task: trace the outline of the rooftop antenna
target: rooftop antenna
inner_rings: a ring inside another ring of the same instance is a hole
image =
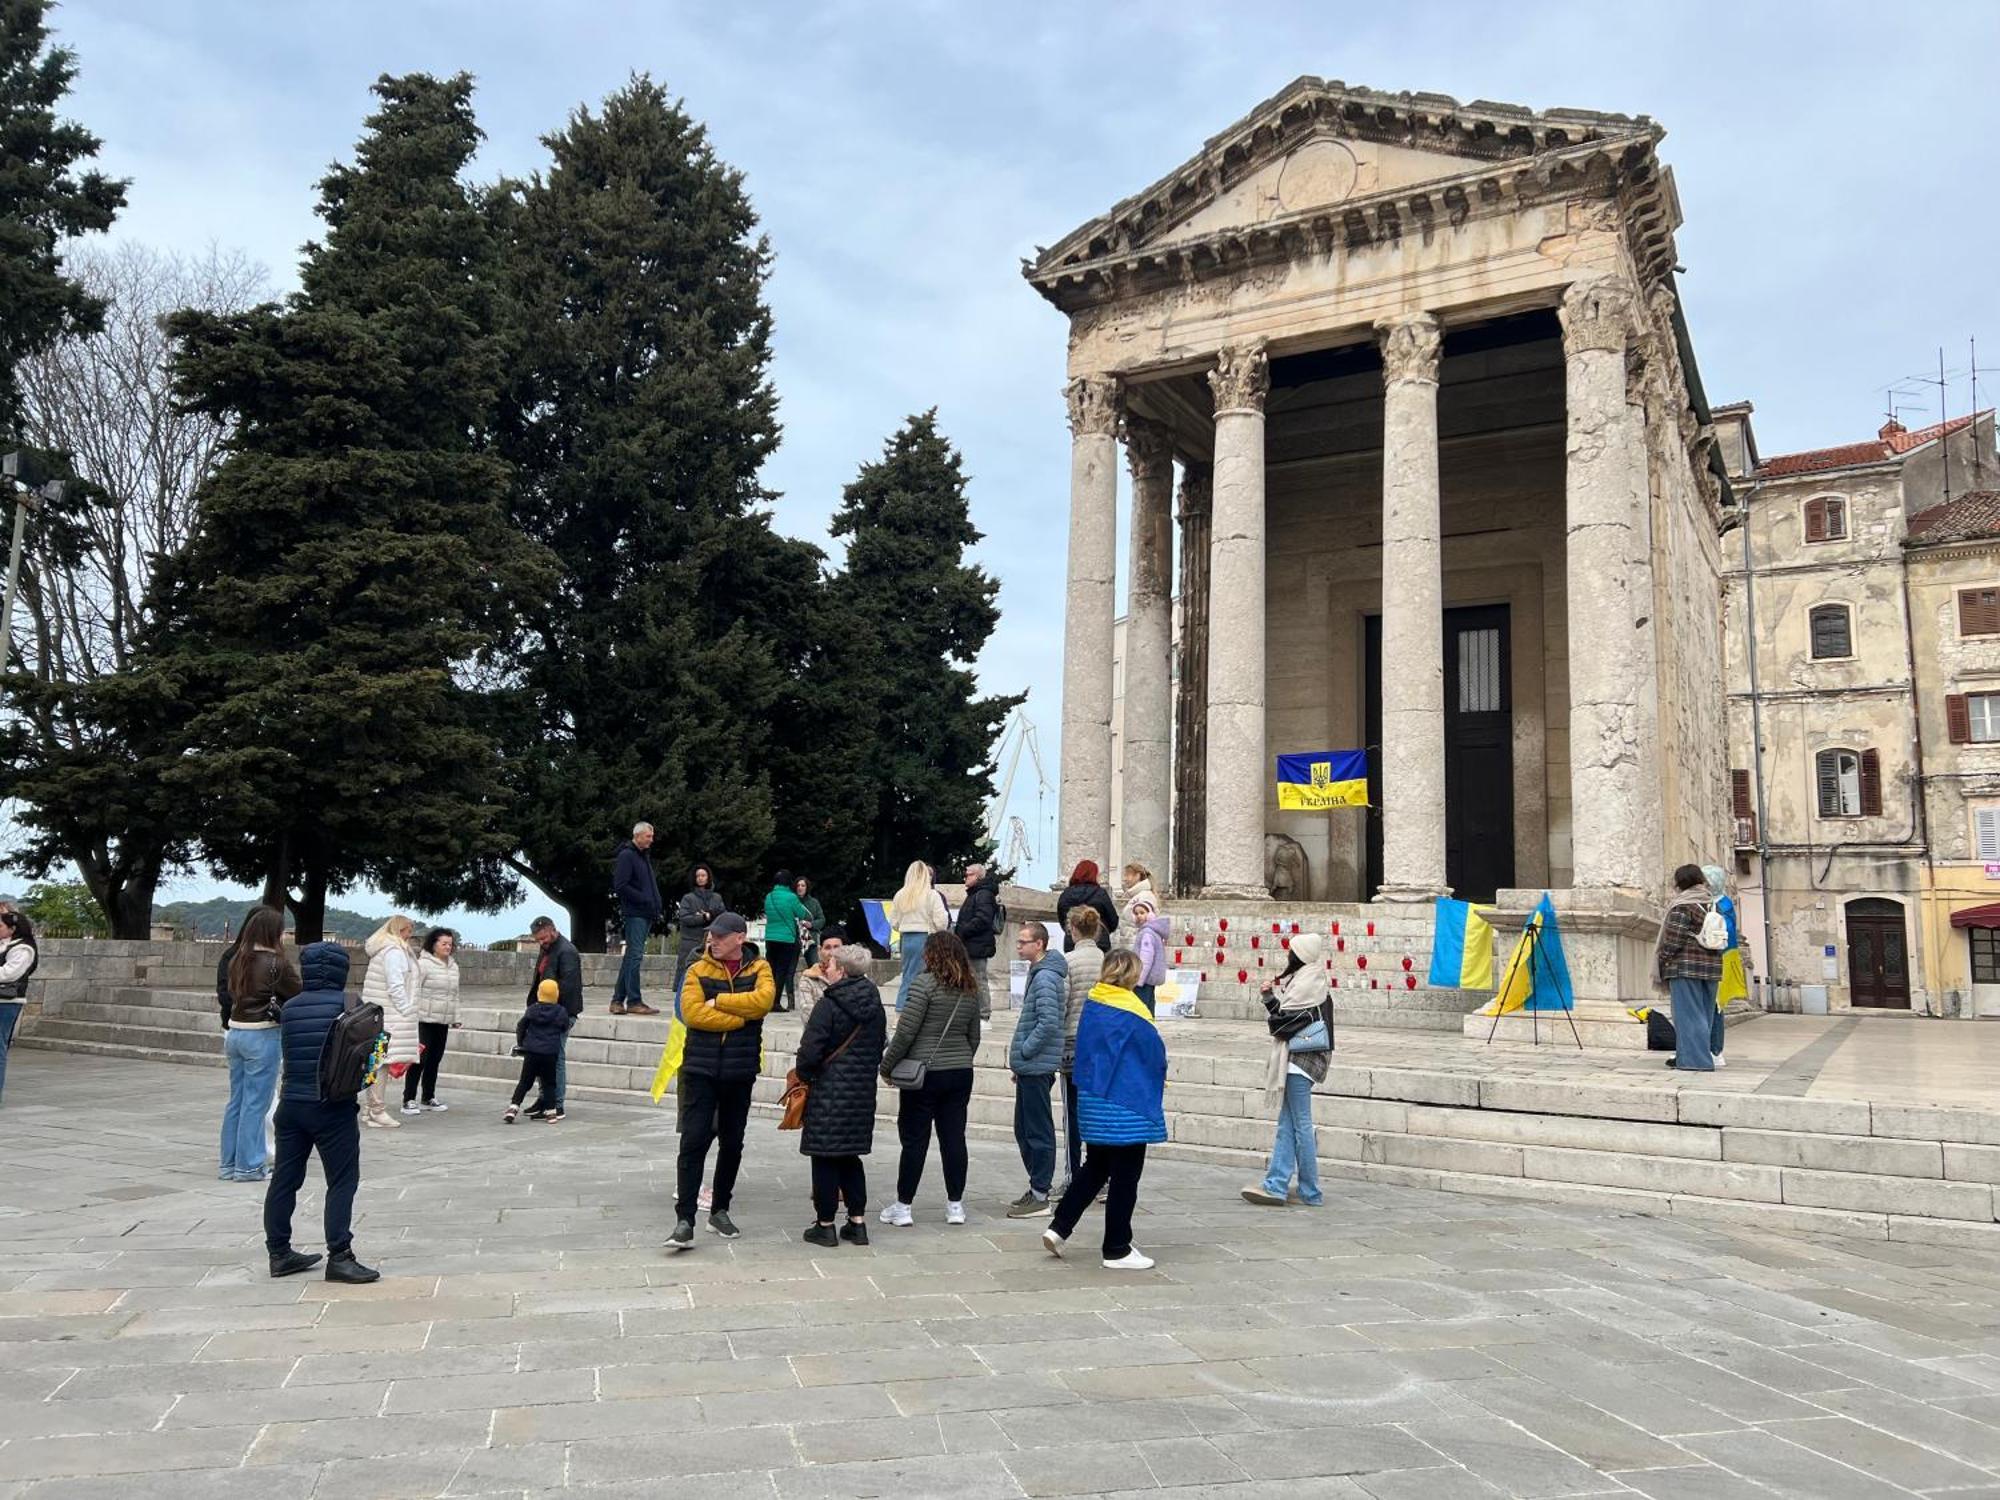
[[[1941,344],[1938,348],[1938,381],[1940,392],[1940,451],[1943,479],[1943,499],[1945,504],[1950,504],[1952,499],[1949,462],[1948,401],[1948,387],[1946,381],[1944,356]]]
[[[1973,468],[1973,489],[1984,488],[1983,467],[1983,444],[1978,438],[1976,418],[1979,410],[1978,375],[1976,348],[1976,335],[1968,335],[1970,377],[1970,409],[1974,415]]]

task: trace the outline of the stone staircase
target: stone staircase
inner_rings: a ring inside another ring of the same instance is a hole
[[[2000,1248],[1995,1196],[2000,1179],[2000,1112],[1584,1081],[1538,1073],[1526,1050],[1466,1046],[1440,1053],[1449,1064],[1411,1067],[1338,1059],[1315,1101],[1322,1174],[1662,1215],[1726,1220],[1900,1241]],[[1169,1155],[1258,1165],[1271,1145],[1273,1112],[1262,1091],[1269,1046],[1260,1024],[1199,1018],[1161,1023],[1169,1051]],[[97,1055],[219,1065],[222,1039],[210,988],[147,984],[129,971],[126,983],[79,981],[85,991],[29,1018],[17,1046]],[[568,1045],[571,1104],[643,1103],[668,1030],[665,1018],[610,1017],[599,987]],[[519,1070],[509,1051],[524,985],[484,983],[463,990],[464,1022],[444,1057],[442,1090],[464,1107],[481,1095],[496,1112]],[[1003,1138],[1011,1134],[1012,1089],[1003,1063],[1013,1015],[995,1012],[975,1088],[971,1121],[977,1134]],[[775,1106],[798,1033],[800,1018],[780,1014],[767,1022],[762,1105]],[[148,973],[181,979],[193,966],[160,961]],[[890,1129],[895,1095],[884,1090],[882,1119]]]

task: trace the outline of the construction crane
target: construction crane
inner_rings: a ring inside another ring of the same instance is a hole
[[[1024,702],[1012,711],[995,746],[994,763],[1002,768],[994,796],[987,807],[987,841],[998,850],[1004,832],[1011,832],[1005,862],[1017,868],[1034,857],[1022,818],[1009,816],[1008,810],[1024,749],[1032,764],[1037,784],[1037,830],[1042,829],[1044,802],[1052,788],[1041,759],[1036,726],[1026,713]]]
[[[1004,866],[1018,871],[1031,863],[1034,857],[1024,820],[1017,815],[1007,819],[1010,831],[1008,844],[1000,860]]]

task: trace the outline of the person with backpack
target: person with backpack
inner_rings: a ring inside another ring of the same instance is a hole
[[[28,980],[38,965],[38,946],[32,923],[26,914],[10,908],[0,915],[0,1092],[4,1092],[7,1055],[16,1024],[25,1004]]]
[[[1673,877],[1676,891],[1663,916],[1653,969],[1656,983],[1670,992],[1677,1055],[1665,1063],[1668,1068],[1701,1072],[1715,1070],[1712,1042],[1716,1013],[1716,996],[1729,939],[1727,922],[1713,904],[1706,878],[1698,865],[1679,866]]]
[[[374,1077],[386,1039],[379,1005],[351,1002],[345,990],[350,961],[339,943],[319,941],[301,950],[298,965],[304,989],[284,1003],[279,1017],[283,1080],[276,1118],[276,1157],[262,1213],[271,1274],[275,1279],[305,1271],[320,1263],[321,1256],[292,1248],[292,1212],[312,1154],[318,1153],[326,1184],[323,1214],[327,1281],[356,1284],[377,1282],[380,1272],[359,1262],[352,1249],[351,1216],[361,1168],[358,1096]]]
[[[991,1019],[989,962],[996,953],[999,936],[1005,925],[1005,912],[999,903],[997,882],[988,882],[986,867],[981,864],[969,864],[965,871],[965,896],[953,929],[965,946],[980,999],[981,1020]]]

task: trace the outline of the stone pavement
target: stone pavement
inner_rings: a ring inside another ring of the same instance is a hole
[[[0,1143],[0,1500],[154,1497],[649,1496],[697,1492],[727,1496],[1170,1494],[1181,1498],[1583,1496],[2000,1496],[2000,1258],[1975,1251],[1825,1238],[1334,1181],[1326,1210],[1255,1210],[1236,1199],[1237,1170],[1161,1161],[1146,1176],[1137,1237],[1160,1266],[1136,1277],[1042,1254],[1037,1223],[1009,1223],[996,1210],[1019,1186],[1010,1148],[975,1145],[970,1225],[946,1228],[934,1165],[912,1231],[876,1230],[872,1249],[806,1252],[803,1160],[759,1115],[737,1211],[746,1236],[669,1260],[661,1251],[674,1143],[669,1112],[589,1105],[560,1127],[500,1126],[490,1096],[461,1096],[467,1107],[366,1136],[357,1247],[386,1277],[369,1289],[263,1276],[257,1189],[212,1180],[221,1075],[177,1066],[26,1051],[11,1060]],[[870,1170],[878,1194],[894,1163],[882,1136]],[[317,1194],[303,1200],[300,1243],[311,1245]]]

